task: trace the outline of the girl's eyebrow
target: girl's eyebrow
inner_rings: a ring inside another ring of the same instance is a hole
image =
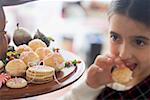
[[[110,30],[110,34],[114,34],[119,35],[117,32],[111,31]]]
[[[148,37],[140,36],[135,36],[135,38],[145,40],[149,41],[150,39]]]

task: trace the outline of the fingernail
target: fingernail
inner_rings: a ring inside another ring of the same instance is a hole
[[[102,72],[104,70],[102,68],[98,68],[98,71]]]
[[[112,61],[112,59],[111,58],[107,58],[108,61]]]

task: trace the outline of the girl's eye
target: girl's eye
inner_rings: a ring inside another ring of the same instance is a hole
[[[145,43],[143,40],[137,39],[136,41],[135,39],[135,44],[141,47],[142,47],[146,44]]]
[[[117,41],[119,38],[120,37],[114,34],[111,34],[110,37],[112,41]]]

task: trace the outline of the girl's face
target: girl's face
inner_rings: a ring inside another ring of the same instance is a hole
[[[111,54],[117,56],[117,57],[119,56],[126,66],[130,68],[133,72],[133,78],[132,82],[142,81],[145,78],[150,75],[150,26],[149,28],[147,27],[143,24],[129,18],[130,17],[123,16],[119,14],[115,14],[111,16],[110,21],[110,25],[109,30],[110,38]],[[129,83],[130,85],[130,82]]]

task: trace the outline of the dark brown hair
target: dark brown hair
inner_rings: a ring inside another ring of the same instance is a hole
[[[108,11],[109,16],[110,16],[116,13],[124,15],[130,17],[132,19],[140,22],[147,26],[150,26],[150,0],[116,0],[112,1],[112,2],[110,6],[109,13]]]

